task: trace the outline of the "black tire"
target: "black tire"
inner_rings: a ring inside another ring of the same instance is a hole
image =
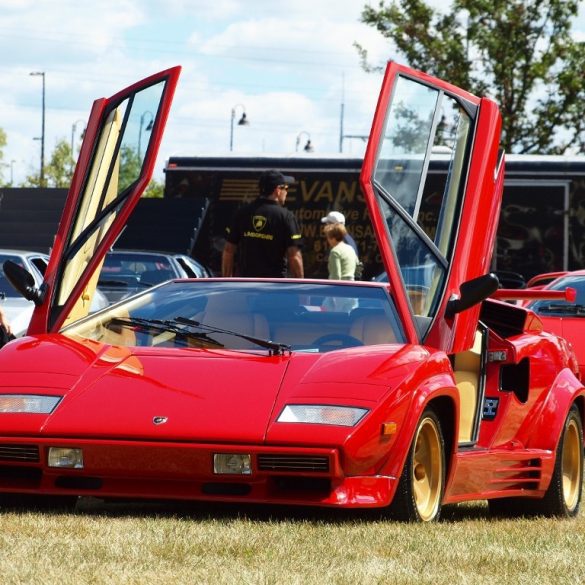
[[[582,497],[583,471],[583,430],[581,418],[577,406],[573,405],[570,410],[565,421],[556,454],[555,464],[550,484],[543,498],[539,499],[515,497],[491,500],[488,503],[491,515],[508,517],[521,516],[535,516],[571,518],[578,514]]]
[[[429,408],[424,411],[419,421],[397,488],[394,498],[387,510],[389,517],[396,520],[406,522],[426,522],[437,521],[440,516],[445,484],[445,450],[444,439],[439,419],[433,410]]]

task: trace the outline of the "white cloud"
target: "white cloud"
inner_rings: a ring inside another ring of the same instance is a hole
[[[16,56],[0,68],[0,126],[8,132],[9,144],[4,158],[18,160],[16,172],[19,180],[38,167],[39,142],[33,140],[40,132],[40,80],[27,75],[32,70],[46,71],[46,156],[58,138],[70,138],[73,123],[86,118],[94,98],[109,95],[126,85],[157,70],[179,63],[184,67],[157,169],[158,176],[167,155],[177,150],[199,152],[228,150],[230,112],[235,103],[244,103],[254,121],[250,127],[235,129],[238,149],[290,152],[300,131],[310,132],[320,151],[337,149],[342,80],[345,76],[346,127],[368,128],[378,88],[364,96],[364,89],[377,78],[361,73],[352,40],[366,38],[375,45],[376,33],[358,22],[359,8],[353,0],[313,3],[305,0],[280,2],[252,0],[245,3],[228,0],[172,0],[164,4],[135,0],[104,0],[97,5],[73,0],[42,0],[14,2],[0,0],[0,50]]]
[[[207,21],[218,21],[233,17],[239,13],[243,3],[237,0],[166,0],[164,4],[165,10],[172,15],[179,15],[183,18],[197,19]]]
[[[131,0],[102,0],[97,11],[94,3],[75,2],[71,0],[39,0],[35,1],[14,3],[4,2],[5,6],[1,7],[0,28],[4,33],[0,41],[0,47],[13,47],[10,53],[12,62],[17,63],[34,58],[31,53],[36,54],[37,61],[46,61],[57,58],[75,61],[85,56],[98,55],[113,48],[123,49],[121,41],[123,35],[128,29],[139,26],[145,22],[146,15],[138,2]],[[19,50],[14,50],[15,41]]]
[[[337,22],[324,19],[305,18],[293,21],[274,17],[258,19],[258,17],[232,23],[219,33],[204,40],[198,34],[197,39],[198,50],[208,55],[226,55],[236,50],[244,56],[274,63],[281,59],[284,66],[289,63],[301,65],[306,65],[358,67],[358,58],[353,43],[357,41],[369,48],[373,48],[375,59],[388,52],[388,43],[375,31],[356,21]]]
[[[365,0],[246,0],[168,0],[164,3],[152,0],[103,0],[98,3],[79,0],[0,0],[0,51],[11,57],[0,64],[0,126],[9,134],[4,160],[18,160],[14,170],[20,180],[38,166],[39,143],[32,139],[40,134],[40,79],[28,76],[31,71],[46,71],[47,149],[59,138],[69,138],[74,121],[86,118],[94,98],[108,95],[144,76],[176,64],[184,65],[157,168],[159,178],[165,157],[174,152],[192,153],[225,152],[229,146],[230,112],[235,103],[244,103],[252,125],[235,129],[234,139],[237,151],[272,151],[285,153],[293,151],[299,132],[310,132],[317,153],[338,151],[341,101],[344,101],[344,133],[362,135],[369,131],[382,76],[362,72],[353,42],[357,41],[368,49],[370,62],[377,65],[393,57],[389,43],[376,31],[358,21]],[[354,153],[364,148],[359,140],[345,142]],[[585,15],[582,10],[576,34],[584,34]]]

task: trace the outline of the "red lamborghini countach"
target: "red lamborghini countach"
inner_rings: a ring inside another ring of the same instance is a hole
[[[26,494],[40,499],[70,497],[167,499],[383,509],[393,518],[414,521],[436,521],[444,504],[486,499],[494,513],[576,516],[581,500],[585,395],[574,354],[562,338],[543,332],[540,320],[532,311],[491,298],[499,283],[489,272],[503,185],[504,159],[499,149],[500,115],[496,104],[424,74],[390,62],[384,80],[361,177],[388,283],[282,279],[189,279],[169,281],[89,316],[88,310],[103,260],[149,181],[180,68],[164,71],[94,104],[69,195],[43,284],[37,288],[28,273],[9,263],[4,268],[13,285],[37,305],[27,335],[0,349],[0,494]],[[138,172],[128,161],[144,110],[156,112],[154,126]],[[429,161],[436,151],[448,152],[452,163],[440,192],[427,193]]]

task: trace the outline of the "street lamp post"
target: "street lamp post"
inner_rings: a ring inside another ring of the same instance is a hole
[[[32,76],[42,76],[42,116],[41,139],[40,171],[39,180],[39,186],[44,187],[44,164],[45,142],[45,72],[36,71],[29,74]]]
[[[71,166],[73,170],[73,168],[74,163],[75,159],[74,150],[75,136],[78,124],[80,123],[84,124],[84,120],[80,119],[75,121],[72,125],[71,136]]]
[[[153,127],[154,121],[154,117],[153,113],[148,110],[143,112],[140,118],[139,128],[138,143],[138,158],[141,159],[141,138],[146,117],[148,116],[150,118],[144,129],[146,131],[151,131]]]
[[[311,137],[309,133],[305,131],[302,131],[297,135],[295,147],[295,151],[298,151],[301,139],[301,138],[304,134],[307,138],[307,141],[303,149],[307,153],[315,151],[311,141]]]
[[[234,128],[234,124],[236,113],[236,107],[242,107],[242,115],[237,124],[241,126],[250,125],[246,115],[245,108],[242,104],[237,104],[231,109],[230,132],[230,151],[233,151],[233,142]]]

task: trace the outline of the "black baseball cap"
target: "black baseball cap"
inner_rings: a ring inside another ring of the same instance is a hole
[[[284,185],[293,184],[295,181],[294,177],[286,175],[279,171],[274,169],[265,171],[260,175],[259,182],[259,190],[261,195],[270,195],[274,190],[274,189],[280,185]]]

